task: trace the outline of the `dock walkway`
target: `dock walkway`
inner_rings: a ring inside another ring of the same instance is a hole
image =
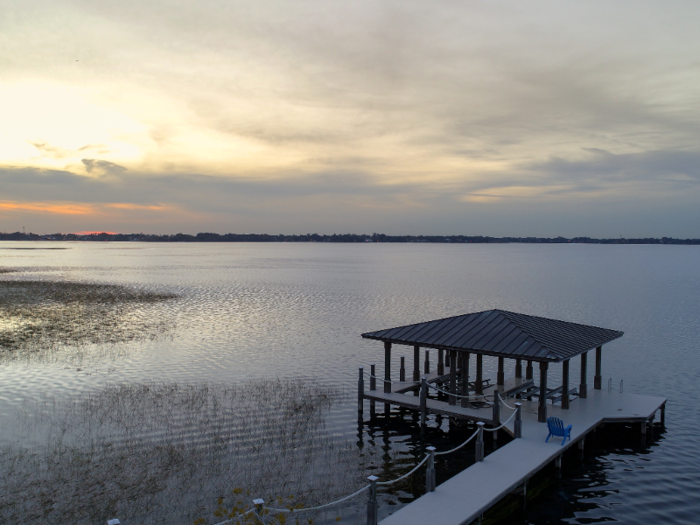
[[[468,524],[480,516],[497,502],[523,485],[528,479],[571,447],[582,441],[589,432],[602,423],[613,422],[647,422],[666,403],[666,398],[603,390],[590,390],[587,398],[573,401],[569,410],[564,410],[554,405],[548,405],[548,415],[561,418],[565,425],[572,424],[571,440],[561,447],[561,438],[552,438],[545,444],[548,432],[546,424],[537,422],[537,402],[522,401],[522,438],[516,439],[486,456],[483,462],[478,462],[426,494],[381,521],[379,525],[423,525],[427,523],[438,523],[442,525],[459,525]],[[428,404],[429,412],[490,422],[491,409],[472,410],[429,399]],[[401,394],[377,394],[376,398],[387,397],[388,403],[414,408],[417,398]],[[506,408],[501,408],[501,420],[505,421],[512,413]],[[506,402],[511,405],[516,401],[511,399]],[[408,399],[411,403],[404,401],[402,397]]]

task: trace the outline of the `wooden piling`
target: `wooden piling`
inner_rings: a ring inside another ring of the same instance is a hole
[[[469,370],[470,359],[470,355],[468,352],[462,354],[462,364],[461,377],[462,383],[461,396],[468,396]],[[468,408],[470,405],[468,397],[462,397],[460,405],[464,408]]]
[[[430,371],[430,363],[429,350],[425,350],[424,372],[424,373],[429,375]]]
[[[401,355],[400,360],[400,381],[405,383],[406,379],[405,362],[405,357]]]
[[[475,390],[477,395],[483,395],[483,355],[478,352],[476,362],[476,371]]]
[[[516,359],[515,373],[515,377],[518,378],[522,378],[522,359]]]
[[[596,349],[595,372],[594,379],[594,389],[598,389],[598,390],[602,389],[602,346],[598,346]]]
[[[389,342],[384,342],[385,356],[385,373],[384,390],[383,388],[384,393],[391,393],[391,348],[392,344]]]
[[[499,386],[503,386],[505,382],[504,363],[504,358],[502,357],[498,357],[497,385]]]
[[[414,360],[413,377],[413,381],[420,381],[420,368],[419,364],[420,356],[420,347],[414,344]]]
[[[587,352],[581,353],[581,369],[580,374],[579,397],[582,398],[587,398]]]
[[[438,349],[438,358],[437,371],[438,375],[444,375],[444,350],[442,349]]]
[[[527,363],[526,372],[526,379],[528,380],[533,379],[534,375],[533,372],[533,368],[532,361],[528,359]]]
[[[570,409],[569,388],[569,367],[570,363],[569,360],[565,360],[562,365],[563,369],[562,373],[563,383],[561,403],[561,409]]]
[[[364,367],[359,367],[358,393],[358,417],[362,418],[363,413],[364,401]]]
[[[450,350],[450,361],[452,365],[450,367],[450,375],[449,379],[450,383],[450,393],[452,394],[456,393],[456,375],[457,369],[456,365],[457,357],[457,352],[454,350]],[[453,395],[449,395],[449,405],[456,405],[456,397]]]
[[[538,418],[538,422],[542,423],[546,423],[547,417],[547,407],[546,403],[547,387],[547,376],[548,362],[540,362],[540,390],[539,395]]]

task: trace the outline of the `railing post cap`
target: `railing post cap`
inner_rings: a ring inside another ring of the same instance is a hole
[[[477,424],[478,426],[482,427],[486,424],[482,421],[481,421],[477,422]]]
[[[359,370],[364,370],[364,368],[365,367],[361,366],[360,365]]]
[[[256,505],[262,505],[266,502],[262,499],[254,499],[253,502]]]
[[[514,405],[518,407],[522,406],[522,403],[518,402],[514,403]]]
[[[373,363],[369,366],[376,366],[376,363]]]
[[[120,525],[120,523],[121,523],[119,519],[113,518],[115,519],[111,519],[107,520],[107,525]]]
[[[429,446],[425,448],[427,449],[426,450],[433,452],[437,449],[433,446]]]
[[[421,379],[424,381],[428,380],[427,379],[427,376],[423,376]]]
[[[371,482],[374,482],[380,479],[377,476],[371,475],[366,478]]]

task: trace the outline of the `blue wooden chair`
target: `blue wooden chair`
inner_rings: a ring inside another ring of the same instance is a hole
[[[563,446],[568,436],[570,442],[571,441],[570,432],[571,434],[572,425],[568,425],[567,427],[564,427],[563,423],[559,418],[555,417],[547,417],[547,425],[549,430],[549,434],[546,439],[546,442],[548,442],[549,438],[553,436],[558,437],[563,437],[562,446]]]

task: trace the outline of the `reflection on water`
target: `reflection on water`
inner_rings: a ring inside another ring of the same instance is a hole
[[[646,522],[649,515],[660,518],[665,501],[673,502],[673,523],[687,522],[695,487],[700,480],[692,465],[700,463],[700,451],[686,445],[693,442],[700,417],[695,406],[698,367],[697,338],[700,328],[700,250],[690,246],[507,245],[255,244],[43,243],[66,250],[0,250],[0,267],[23,270],[0,276],[0,280],[58,281],[81,284],[113,285],[155,293],[177,295],[177,299],[141,305],[129,311],[135,319],[169,326],[168,336],[84,345],[92,359],[82,367],[59,361],[5,361],[0,368],[0,442],[15,445],[34,438],[18,428],[17,415],[28,400],[35,400],[44,392],[58,400],[98,391],[114,381],[144,384],[154,381],[199,385],[210,383],[239,384],[250,379],[303,378],[311,384],[326,384],[351,397],[356,390],[357,367],[377,363],[380,376],[384,360],[381,345],[360,338],[359,333],[470,312],[498,308],[622,330],[625,336],[603,348],[603,379],[625,380],[625,390],[669,397],[666,420],[669,432],[648,451],[603,451],[586,456],[597,461],[607,483],[603,492],[588,458],[582,472],[543,492],[542,498],[563,497],[565,511],[539,512],[534,505],[524,522],[539,524],[614,520],[624,523]],[[392,461],[366,464],[368,471],[387,477],[419,457],[427,438],[421,438],[409,414],[386,426],[380,420],[363,427],[361,441],[357,435],[355,402],[336,402],[325,415],[324,432],[335,441],[373,444],[385,453],[393,451]],[[420,480],[383,495],[382,516],[422,493]],[[458,442],[458,432],[447,433],[449,423],[431,420],[430,440]],[[469,453],[438,467],[438,478],[451,467],[455,472],[471,461]],[[485,377],[494,377],[495,361],[485,359]],[[397,347],[394,355],[411,357],[412,349]],[[107,347],[118,349],[119,356],[100,354]],[[8,247],[26,247],[33,243],[2,243]],[[551,367],[553,383],[560,373],[559,367]],[[577,363],[572,363],[571,377],[578,377]]]

